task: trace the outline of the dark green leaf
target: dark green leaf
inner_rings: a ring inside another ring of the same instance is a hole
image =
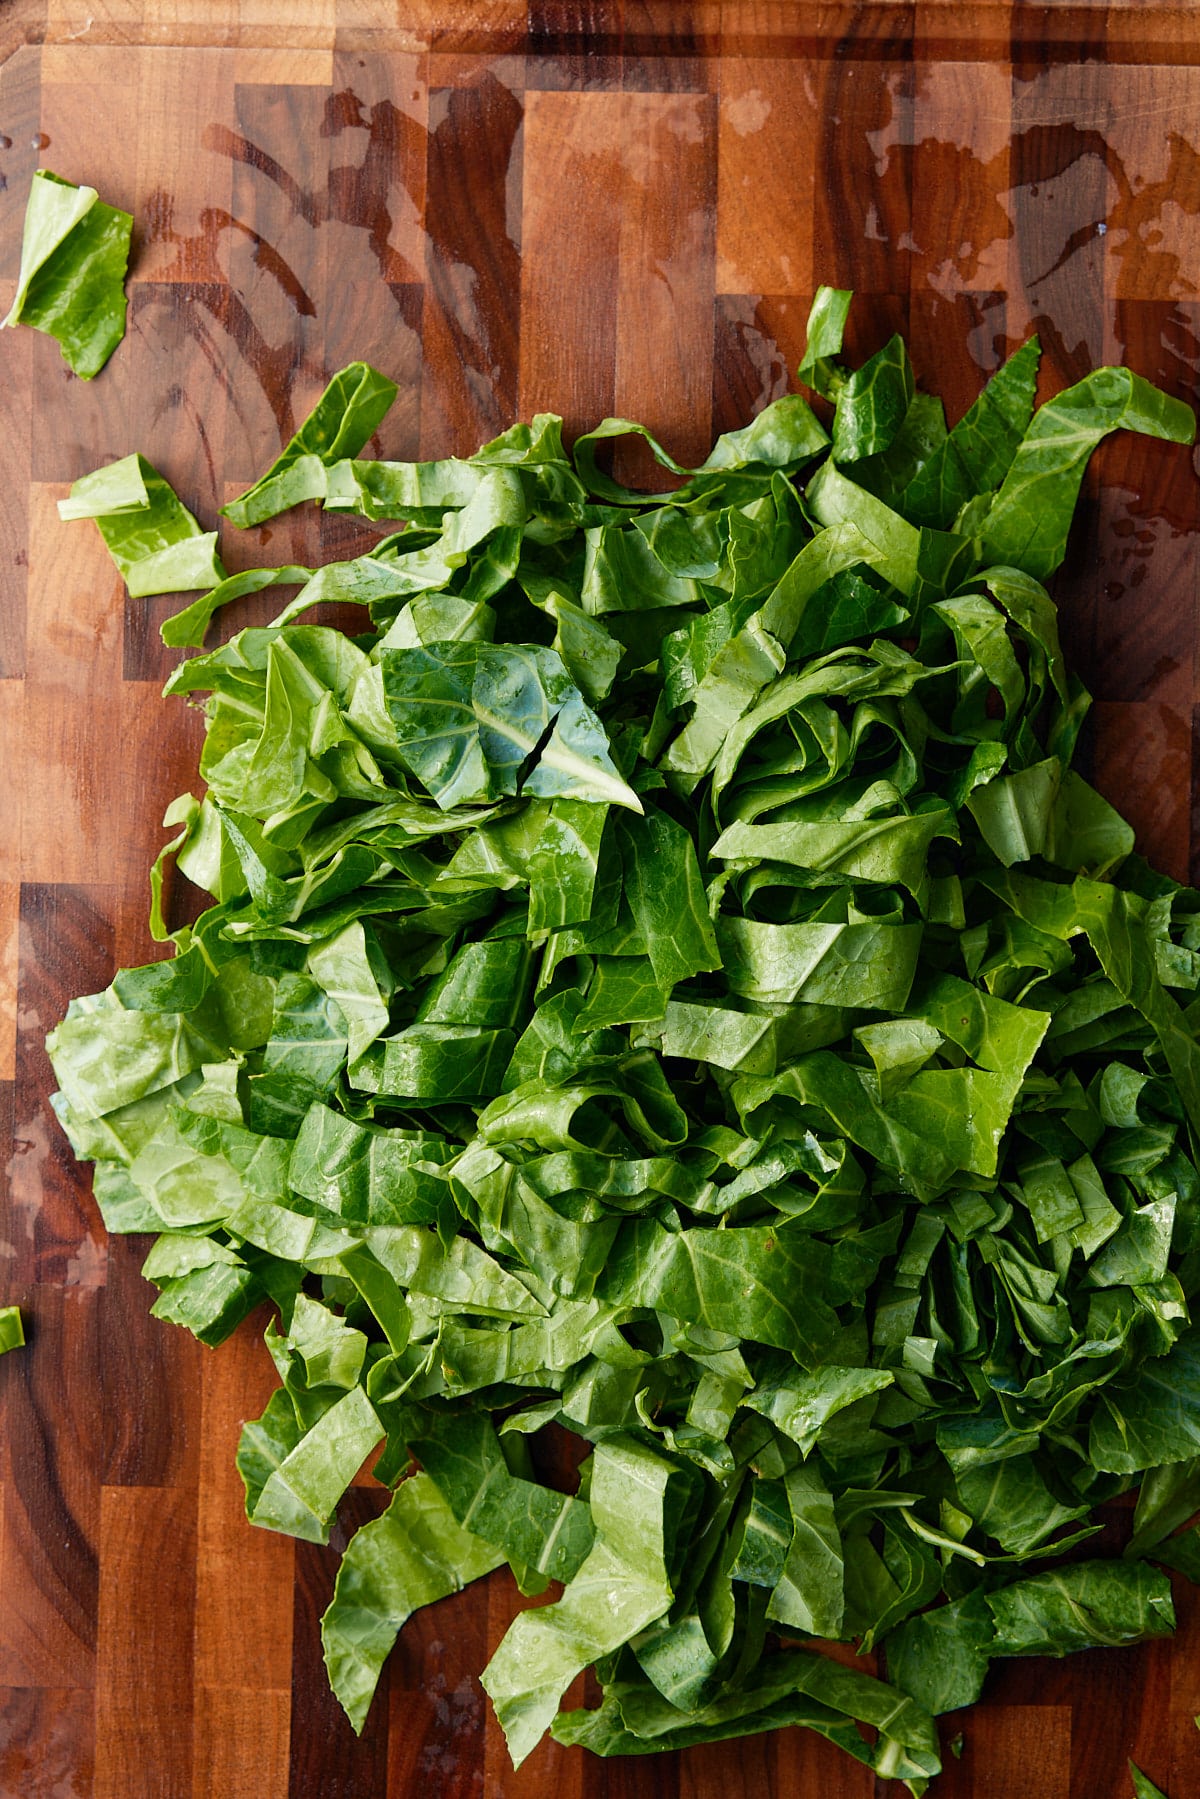
[[[357,456],[390,407],[398,391],[396,384],[364,362],[353,363],[333,377],[312,412],[259,481],[222,510],[235,526],[252,527],[305,499],[323,497],[325,490],[325,469],[344,458]]]

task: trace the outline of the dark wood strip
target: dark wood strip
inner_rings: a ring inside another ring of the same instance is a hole
[[[328,281],[371,279],[398,285],[420,282],[424,273],[424,212],[428,132],[426,59],[414,55],[334,56],[333,92],[327,98],[321,132],[330,141],[328,189],[329,230],[324,238]],[[338,329],[341,317],[337,312],[330,322]]]
[[[623,0],[621,84],[626,91],[677,92],[708,92],[718,80],[720,64],[714,53],[719,40],[720,9],[714,0],[680,7],[671,0]]]
[[[387,1502],[383,1490],[352,1487],[343,1499],[329,1549],[309,1543],[296,1544],[289,1777],[288,1799],[307,1799],[318,1793],[322,1799],[388,1799],[388,1670],[385,1665],[376,1698],[360,1736],[356,1737],[329,1686],[321,1652],[320,1618],[332,1598],[339,1557],[353,1531],[380,1513]]]
[[[15,1142],[15,1082],[11,1079],[0,1080],[0,1141],[8,1148]],[[15,1277],[15,1271],[10,1268],[10,1259],[6,1257],[0,1280],[0,1305],[20,1303],[27,1284]],[[4,1399],[6,1388],[4,1380],[0,1377],[0,1436],[4,1430]],[[6,1226],[11,1220],[0,1211],[0,1232],[7,1237]]]
[[[1173,1583],[1178,1633],[1176,1647],[1171,1659],[1170,1692],[1169,1765],[1163,1774],[1165,1745],[1156,1743],[1147,1754],[1147,1772],[1158,1768],[1156,1779],[1164,1791],[1184,1794],[1194,1788],[1200,1790],[1200,1732],[1193,1721],[1200,1712],[1200,1658],[1193,1647],[1200,1639],[1200,1592],[1186,1580],[1174,1579]]]
[[[745,1768],[741,1786],[734,1785],[738,1775],[730,1768],[727,1773],[729,1790],[751,1796],[755,1791],[820,1793],[823,1799],[891,1799],[887,1789],[894,1783],[877,1781],[871,1771],[808,1730],[790,1729],[724,1746],[728,1759],[730,1750],[741,1750]],[[695,1758],[698,1786],[709,1778],[694,1751],[688,1753]]]
[[[1128,1758],[1147,1760],[1146,1748],[1165,1738],[1172,1645],[1160,1639],[1132,1650],[1090,1651],[1079,1657],[1075,1679],[1085,1684],[1079,1687],[1055,1669],[1038,1681],[1032,1667],[1026,1680],[1027,1704],[1051,1705],[1069,1717],[1069,1707],[1081,1689],[1090,1695],[1087,1728],[1071,1731],[1071,1774],[1070,1799],[1090,1799],[1124,1785],[1122,1773]]]
[[[140,380],[136,360],[118,350],[100,376],[89,384],[74,376],[64,363],[56,342],[46,334],[29,331],[28,338],[32,393],[36,398],[36,427],[33,431],[30,466],[35,483],[69,483],[99,467],[130,453],[131,429],[128,418],[135,407]],[[31,518],[28,528],[31,534],[35,526]]]
[[[516,413],[520,291],[521,100],[506,87],[490,79],[468,89],[438,90],[430,95],[429,161],[426,196],[427,284],[423,322],[422,455],[466,454],[513,422]]]
[[[1136,4],[1136,0],[1123,0],[1122,4],[1109,7],[1106,28],[1106,56],[1110,66],[1117,63],[1174,64],[1196,64],[1200,59],[1200,18],[1189,0],[1176,0],[1148,7]]]
[[[527,87],[540,90],[609,90],[621,85],[622,0],[528,0]]]
[[[1108,8],[1060,1],[1041,19],[1032,17],[1030,8],[1018,4],[1013,8],[1011,57],[1014,74],[1024,78],[1035,78],[1048,61],[1082,63],[1086,61],[1105,62],[1107,53]]]
[[[334,283],[337,299],[326,336],[326,362],[331,372],[354,360],[366,360],[399,384],[397,397],[371,444],[362,453],[398,460],[417,459],[420,446],[420,414],[423,373],[421,330],[424,290],[418,282],[384,283],[374,276]],[[346,531],[358,529],[360,521],[322,514],[320,529],[322,547],[326,555],[353,553],[338,546],[351,543]],[[377,536],[379,527],[371,527],[371,536]]]
[[[946,1799],[1017,1799],[1029,1791],[1030,1778],[1037,1778],[1039,1799],[1077,1799],[1071,1775],[1075,1752],[1071,1707],[1033,1701],[1026,1704],[979,1704],[968,1714],[951,1714],[942,1723],[943,1746],[962,1731],[961,1758],[945,1753],[945,1769],[938,1782]],[[1089,1791],[1089,1799],[1113,1799],[1128,1792],[1128,1774],[1123,1760],[1105,1768],[1106,1782]]]
[[[1012,100],[1011,186],[1008,203],[1012,219],[1014,257],[1009,279],[1014,322],[1021,307],[1043,342],[1043,392],[1076,382],[1103,358],[1103,234],[1096,229],[1105,219],[1114,158],[1106,137],[1112,110],[1110,89],[1103,65],[1086,64],[1078,68],[1050,68],[1034,82],[1014,78]]]
[[[807,296],[738,294],[718,294],[714,306],[713,397],[713,436],[740,427],[772,400],[795,388],[794,373],[803,352],[806,322],[812,299]]]
[[[88,1688],[0,1687],[0,1793],[27,1799],[60,1799],[61,1795],[90,1792],[94,1770],[94,1723],[92,1694]]]
[[[19,782],[0,783],[0,971],[0,1079],[11,1080],[15,1071],[16,993],[18,970],[19,884],[21,872],[21,831],[24,800]],[[0,767],[16,767],[26,754],[24,681],[18,679],[0,680]]]
[[[816,118],[819,122],[815,150],[820,177],[816,184],[813,227],[814,255],[822,265],[813,271],[817,281],[874,294],[892,293],[902,286],[912,231],[912,134],[913,76],[911,66],[900,62],[881,79],[877,70],[860,62],[855,39],[854,61],[833,59],[814,72]]]
[[[191,1790],[193,1689],[190,1675],[195,1598],[195,1492],[156,1488],[105,1487],[101,1502],[100,1610],[96,1694],[96,1765],[94,1799],[177,1799]]]
[[[233,163],[233,225],[228,253],[231,308],[229,323],[241,366],[234,375],[227,432],[224,478],[249,482],[258,477],[317,400],[327,379],[320,336],[325,296],[321,226],[326,216],[330,139],[321,132],[327,97],[322,87],[238,85],[236,131],[205,133],[205,142]]]
[[[502,1729],[490,1702],[483,1710],[484,1792],[503,1791],[506,1799],[540,1799],[546,1794],[561,1795],[561,1799],[584,1799],[591,1791],[590,1783],[598,1764],[607,1776],[616,1764],[560,1746],[547,1735],[538,1743],[518,1770],[513,1771]],[[491,1658],[518,1611],[553,1604],[563,1590],[555,1583],[533,1600],[521,1596],[507,1569],[497,1571],[480,1590],[486,1599],[486,1639],[480,1668]],[[653,1758],[661,1764],[655,1791],[673,1795],[672,1768],[677,1758],[673,1755]],[[585,1678],[581,1674],[571,1684],[561,1700],[561,1709],[576,1709],[584,1702]],[[550,1460],[559,1461],[556,1446],[550,1446]]]
[[[1151,701],[1187,707],[1192,692],[1197,586],[1195,531],[1179,532],[1172,517],[1171,500],[1183,499],[1193,480],[1186,451],[1168,458],[1157,443],[1150,451],[1145,439],[1123,434],[1096,457],[1113,482],[1098,505],[1089,481],[1088,501],[1077,532],[1072,532],[1065,566],[1055,585],[1084,678],[1098,698]]]
[[[698,1786],[685,1758],[675,1751],[652,1755],[601,1759],[588,1756],[582,1768],[585,1799],[696,1799],[708,1789]],[[757,1789],[759,1793],[774,1799],[783,1789],[769,1786]]]
[[[403,1628],[388,1666],[387,1708],[389,1744],[388,1799],[403,1799],[429,1790],[443,1799],[469,1799],[499,1783],[488,1781],[485,1772],[486,1698],[478,1678],[488,1658],[487,1618],[490,1582],[476,1582],[464,1591],[417,1612]]]
[[[75,1404],[76,1395],[92,1392],[98,1349],[99,1293],[80,1285],[66,1291],[58,1284],[26,1289],[24,1310],[27,1348],[4,1357],[5,1433],[0,1449],[3,1525],[0,1531],[0,1586],[5,1598],[0,1613],[0,1684],[7,1686],[90,1689],[95,1678],[100,1546],[99,1508],[103,1434],[98,1405]]]
[[[1092,732],[1092,766],[1089,778],[1132,825],[1136,834],[1136,849],[1157,869],[1181,881],[1189,880],[1189,847],[1192,834],[1190,783],[1192,757],[1190,707],[1185,703],[1099,701],[1094,709]]]
[[[104,1439],[102,1478],[106,1486],[136,1487],[140,1489],[196,1488],[201,1430],[200,1399],[200,1359],[205,1349],[188,1333],[149,1316],[158,1291],[141,1277],[140,1269],[152,1239],[142,1236],[110,1238],[107,1243],[106,1283],[100,1306],[100,1383]]]
[[[1146,717],[1160,709],[1188,720],[1195,682],[1198,581],[1196,551],[1200,506],[1192,457],[1186,449],[1123,431],[1100,446],[1085,480],[1084,501],[1064,567],[1055,584],[1064,619],[1064,642],[1096,698],[1118,702],[1147,702]],[[1194,391],[1193,361],[1199,354],[1196,308],[1155,301],[1110,301],[1115,328],[1104,348],[1105,360],[1122,362],[1189,402]],[[1162,820],[1166,794],[1151,762],[1141,761],[1148,786],[1123,780],[1118,805],[1134,805]],[[1160,822],[1150,837],[1170,845],[1172,869],[1181,867],[1187,851]],[[1163,724],[1153,726],[1152,740],[1164,748]],[[1182,805],[1187,784],[1184,778],[1173,794]]]
[[[961,291],[948,298],[919,286],[910,297],[907,340],[918,386],[926,392],[934,392],[944,400],[947,423],[952,427],[976,400],[989,379],[1018,345],[1007,333],[1003,293]]]
[[[906,295],[856,290],[845,330],[844,357],[849,368],[859,365],[894,333],[900,333],[907,341],[910,334],[910,304]],[[935,371],[928,379],[928,385],[937,387],[937,376]]]
[[[82,1173],[47,1099],[55,1084],[44,1044],[45,1035],[62,1017],[73,996],[102,989],[112,977],[111,936],[105,897],[89,889],[27,885],[22,889],[19,947],[20,967],[14,1145],[9,1192],[10,1214],[3,1235],[16,1248],[10,1271],[19,1280],[35,1279],[82,1291],[104,1284],[106,1241],[102,1224]]]
[[[225,367],[226,335],[217,328],[228,296],[225,283],[175,280],[133,283],[129,313],[129,354],[138,366],[138,387],[127,416],[132,442],[171,482],[206,530],[219,524],[216,514],[223,480],[221,469],[228,392],[221,375]],[[127,672],[126,678],[148,678]]]
[[[871,1799],[873,1782],[867,1771],[850,1768],[850,1781],[846,1781],[821,1742],[796,1730],[781,1733],[765,1734],[684,1750],[679,1757],[679,1799],[693,1799],[700,1793],[716,1792],[730,1799],[756,1799],[756,1795],[819,1792],[822,1799]]]
[[[912,226],[906,249],[909,289],[915,299],[955,301],[959,294],[1002,293],[1008,288],[1014,226],[1006,199],[1011,182],[1010,161],[1012,85],[1006,65],[960,61],[943,63],[923,62],[915,67],[912,109],[893,120],[890,135],[912,146]],[[979,367],[994,366],[976,345],[972,350]]]

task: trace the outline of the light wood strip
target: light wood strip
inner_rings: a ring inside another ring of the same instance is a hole
[[[811,85],[795,79],[795,70],[776,60],[726,56],[721,63],[716,259],[716,284],[720,293],[807,294],[829,275],[817,265],[826,252],[814,245],[813,216],[819,166],[818,125]],[[763,216],[771,217],[771,229],[762,229]]]
[[[19,886],[14,882],[0,882],[0,1081],[11,1081],[15,1078],[16,1056],[16,1041],[19,911]]]
[[[42,828],[22,836],[22,876],[27,881],[85,882],[102,878],[112,869],[113,825],[129,797],[128,777],[114,740],[112,708],[119,684],[124,600],[123,584],[98,533],[90,522],[61,523],[55,505],[67,487],[36,484],[30,491],[30,618],[25,705],[24,805],[26,817],[39,819]]]
[[[264,1318],[246,1324],[217,1352],[202,1352],[201,1382],[202,1412],[197,1530],[197,1592],[194,1652],[196,1681],[201,1688],[281,1692],[289,1690],[292,1655],[292,1574],[294,1547],[290,1539],[249,1525],[244,1515],[244,1490],[234,1462],[242,1424],[260,1414],[277,1383],[272,1364],[260,1339]]]
[[[711,446],[711,329],[714,286],[714,205],[716,198],[716,106],[707,96],[631,93],[622,97],[620,132],[622,148],[616,360],[616,406],[619,414],[644,421],[686,467],[701,463]]]
[[[332,79],[332,51],[327,26],[314,26],[313,40],[307,43],[304,31],[272,44],[270,48],[246,47],[257,33],[254,25],[246,21],[243,5],[243,20],[239,35],[239,46],[233,58],[233,78],[240,84],[269,87],[277,85],[327,87]],[[265,22],[261,28],[268,39],[277,34],[280,21],[276,12],[272,15],[260,14]]]
[[[287,1799],[290,1691],[261,1688],[200,1686],[195,1699],[192,1799],[230,1799],[253,1768],[255,1799]]]
[[[186,1655],[192,1639],[195,1580],[195,1494],[176,1490],[106,1487],[101,1495],[99,1645],[97,1669],[95,1799],[128,1799],[133,1782],[140,1799],[176,1799],[192,1787],[192,1696]]]
[[[239,0],[239,31],[269,45],[290,50],[327,50],[333,47],[336,24],[337,0],[291,0],[285,16],[273,0]]]
[[[137,105],[142,122],[137,160],[135,213],[139,228],[139,251],[132,268],[137,281],[164,280],[222,281],[226,279],[233,165],[219,147],[235,124],[234,92],[237,64],[234,52],[190,49],[164,49],[139,55]]]
[[[568,434],[572,437],[614,409],[619,228],[616,198],[620,185],[620,101],[616,96],[534,92],[527,95],[522,172],[522,247],[519,411],[524,417],[545,409],[562,414]]]

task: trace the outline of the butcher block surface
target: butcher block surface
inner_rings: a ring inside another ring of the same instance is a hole
[[[0,1302],[22,1305],[29,1346],[0,1360],[0,1799],[636,1799],[859,1799],[900,1791],[798,1730],[672,1756],[605,1762],[546,1743],[514,1774],[476,1677],[518,1605],[507,1573],[417,1615],[405,1629],[359,1741],[328,1694],[317,1632],[347,1530],[383,1509],[384,1489],[360,1475],[329,1550],[255,1530],[245,1522],[233,1452],[277,1381],[255,1318],[216,1352],[150,1317],[142,1239],[110,1239],[46,1101],[53,1083],[42,1041],[69,1001],[150,956],[146,875],[167,803],[194,782],[200,717],[159,692],[175,658],[157,638],[171,601],[129,601],[95,530],[58,522],[55,502],[81,473],[139,449],[203,521],[266,466],[339,366],[365,357],[401,385],[372,453],[398,459],[466,453],[522,415],[561,411],[571,434],[609,412],[641,418],[684,464],[793,383],[811,294],[820,282],[857,289],[851,350],[862,356],[897,327],[956,418],[1007,353],[1037,329],[1044,346],[1043,397],[1104,361],[1124,361],[1171,392],[1193,399],[1200,354],[1200,7],[1192,5],[826,4],[651,0],[0,0],[0,310],[12,297],[29,179],[38,166],[89,184],[135,216],[127,339],[92,384],[69,375],[52,340],[23,329],[0,336],[0,1114],[9,1137],[0,1207]],[[1094,693],[1093,778],[1136,826],[1141,851],[1178,879],[1200,875],[1194,719],[1200,486],[1187,451],[1121,436],[1094,458],[1058,592],[1067,650]],[[1175,1641],[997,1667],[976,1710],[944,1720],[943,1741],[965,1734],[932,1799],[1126,1799],[1130,1756],[1174,1799],[1200,1795],[1200,1604],[1180,1581]],[[306,508],[255,532],[221,534],[230,568],[350,555],[374,534]],[[270,595],[232,607],[218,636],[272,615]]]

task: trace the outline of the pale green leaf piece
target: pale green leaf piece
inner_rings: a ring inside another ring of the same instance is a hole
[[[217,532],[204,532],[192,514],[183,506],[167,481],[140,454],[133,454],[77,479],[67,499],[57,502],[62,520],[94,519],[132,598],[197,589],[209,589],[225,580],[225,572],[217,552]]]
[[[354,362],[333,377],[311,413],[258,482],[222,510],[234,525],[249,528],[306,499],[325,497],[327,469],[344,458],[356,457],[390,408],[398,390],[396,384],[364,362]]]
[[[415,1610],[455,1592],[503,1563],[503,1553],[460,1525],[433,1482],[421,1472],[402,1482],[383,1515],[356,1532],[340,1562],[333,1598],[322,1619],[321,1630],[325,1662],[331,1686],[354,1730],[360,1734],[383,1666],[404,1623]]]
[[[247,1490],[247,1515],[254,1524],[312,1542],[326,1543],[337,1503],[364,1461],[384,1432],[363,1388],[355,1385],[330,1407],[275,1463],[252,1501],[249,1484]]]
[[[1123,428],[1186,445],[1194,440],[1196,425],[1192,407],[1165,394],[1126,368],[1101,368],[1047,402],[1032,418],[984,521],[982,543],[985,556],[996,564],[1012,564],[1039,579],[1045,579],[1060,563],[1065,552],[1068,527],[1087,462],[1096,446],[1112,431]]]
[[[521,1614],[510,1627],[481,1677],[503,1728],[514,1765],[519,1767],[552,1722],[563,1694],[576,1675],[598,1657],[611,1653],[667,1611],[674,1596],[666,1565],[667,1524],[665,1508],[673,1471],[671,1464],[637,1441],[615,1437],[596,1446],[589,1499],[597,1536],[593,1547],[556,1604]]]
[[[78,376],[89,380],[99,373],[125,334],[127,301],[124,289],[133,217],[101,201],[95,188],[85,185],[76,186],[49,171],[40,169],[33,176],[25,217],[17,289],[4,326],[25,323],[56,338],[65,361]]]

